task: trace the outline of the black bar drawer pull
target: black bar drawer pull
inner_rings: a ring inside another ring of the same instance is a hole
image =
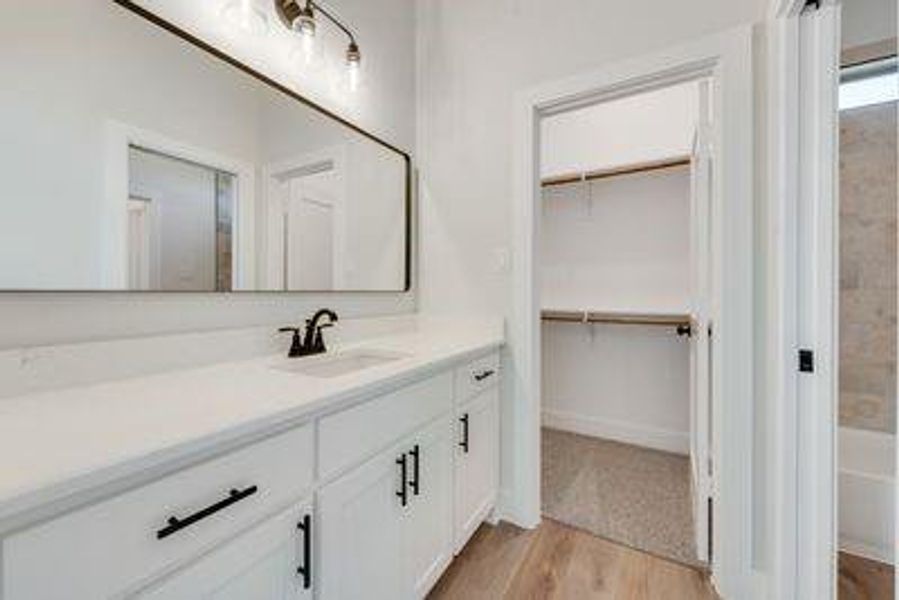
[[[408,484],[407,463],[407,455],[404,453],[396,460],[396,464],[400,466],[401,478],[400,490],[395,493],[400,498],[401,506],[406,507],[408,502],[408,495],[407,488]]]
[[[474,373],[474,378],[477,382],[481,382],[495,374],[495,370],[491,369],[488,369],[475,374]]]
[[[297,568],[297,572],[303,579],[303,588],[307,590],[311,588],[312,582],[312,565],[311,548],[312,532],[311,515],[306,514],[301,522],[296,526],[303,534],[303,565]]]
[[[413,458],[413,478],[409,484],[413,492],[413,495],[418,496],[420,492],[420,447],[416,444],[409,453]]]
[[[173,516],[169,518],[167,526],[161,529],[157,533],[157,539],[163,539],[242,500],[247,498],[257,493],[258,487],[254,485],[243,490],[231,489],[229,493],[228,497],[193,514],[183,519],[178,518]]]
[[[466,412],[460,419],[462,426],[462,440],[459,444],[462,448],[465,454],[469,453],[469,431],[470,415]]]

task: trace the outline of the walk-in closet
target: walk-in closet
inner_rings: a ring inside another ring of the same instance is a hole
[[[692,81],[632,96],[608,100],[545,119],[541,132],[542,211],[540,229],[543,448],[542,453],[542,511],[546,517],[662,557],[692,565],[708,564],[710,551],[711,462],[710,369],[712,324],[708,299],[713,285],[709,252],[712,181],[712,147],[704,82]]]

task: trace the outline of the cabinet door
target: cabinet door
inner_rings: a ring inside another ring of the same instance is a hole
[[[495,505],[498,488],[499,433],[499,406],[498,389],[494,387],[482,393],[458,409],[456,424],[455,462],[455,550],[459,552]]]
[[[407,453],[410,460],[410,510],[403,529],[403,553],[406,560],[407,576],[413,598],[424,598],[453,558],[453,515],[452,511],[453,483],[452,429],[449,415],[439,419],[412,437]]]
[[[405,508],[397,494],[402,485],[400,470],[397,459],[407,451],[405,445],[399,445],[393,449],[386,451],[328,485],[319,492],[318,501],[320,551],[318,588],[320,600],[401,600],[409,597],[403,562],[402,545],[402,528],[410,510],[411,496]]]
[[[197,562],[136,596],[142,600],[246,600],[257,599],[276,600],[311,599],[313,595],[311,579],[307,582],[301,570],[312,567],[311,540],[305,537],[311,534],[311,505],[283,512],[208,554]]]

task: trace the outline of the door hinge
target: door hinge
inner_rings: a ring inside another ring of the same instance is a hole
[[[799,371],[805,373],[813,373],[815,369],[815,362],[813,349],[800,349],[798,355]]]

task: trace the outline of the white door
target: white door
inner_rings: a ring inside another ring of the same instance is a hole
[[[714,471],[711,459],[711,388],[710,363],[712,339],[710,333],[711,261],[710,252],[710,204],[712,180],[712,154],[709,140],[711,128],[708,120],[705,100],[708,96],[708,83],[702,82],[701,87],[701,114],[694,139],[691,180],[691,296],[692,330],[690,352],[691,374],[690,378],[691,460],[691,480],[697,559],[706,562],[711,562],[710,535],[711,507]]]
[[[402,488],[401,466],[396,462],[409,448],[404,444],[386,451],[327,486],[320,492],[318,497],[320,566],[317,583],[320,600],[401,600],[410,596],[402,559],[403,527],[409,516],[411,495],[404,507],[398,493]]]
[[[200,560],[138,596],[142,600],[310,600],[313,596],[311,573],[307,581],[306,570],[314,568],[311,539],[311,505],[290,509],[272,518],[214,551]]]
[[[404,554],[409,584],[414,598],[422,598],[429,592],[453,557],[453,439],[450,418],[441,418],[412,438],[412,444],[407,453],[410,459],[410,517],[404,524]]]
[[[284,260],[286,290],[308,290],[325,291],[334,289],[334,266],[336,214],[335,199],[332,188],[334,173],[324,172],[315,174],[299,176],[285,182],[287,189],[284,222]]]
[[[461,406],[457,412],[455,450],[455,550],[459,553],[495,505],[498,487],[499,431],[498,398],[498,388],[494,387]]]

